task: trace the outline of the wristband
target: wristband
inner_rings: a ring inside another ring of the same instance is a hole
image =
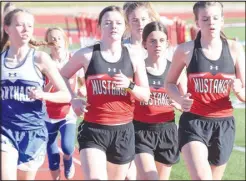
[[[134,86],[135,88],[135,83],[131,81],[130,82],[130,83],[127,89],[129,90],[133,90]]]

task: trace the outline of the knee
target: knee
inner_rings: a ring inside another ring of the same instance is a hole
[[[74,151],[74,145],[72,144],[65,144],[63,145],[62,146],[62,150],[65,155],[70,156],[71,156]]]
[[[59,153],[58,146],[56,142],[52,142],[54,143],[47,143],[47,153],[50,154],[54,154]]]

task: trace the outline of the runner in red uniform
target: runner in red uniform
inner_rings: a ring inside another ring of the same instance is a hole
[[[48,130],[49,136],[49,140],[47,146],[47,151],[49,164],[49,168],[51,172],[52,178],[55,180],[60,179],[60,155],[57,143],[57,138],[58,132],[60,132],[61,138],[61,147],[64,154],[63,156],[64,174],[67,179],[73,178],[75,171],[72,159],[72,155],[74,151],[76,130],[76,126],[77,116],[73,111],[70,103],[63,104],[61,103],[54,103],[46,100],[46,106],[49,119],[46,120],[46,125]],[[45,36],[45,41],[48,43],[53,43],[57,46],[50,46],[50,55],[53,61],[56,65],[59,70],[68,62],[71,56],[68,50],[68,39],[65,33],[62,28],[57,27],[47,29]],[[46,82],[45,91],[50,92],[55,92],[56,90],[52,84],[47,77]],[[75,91],[76,83],[76,74],[69,80],[71,88]]]
[[[121,180],[125,179],[130,163],[134,158],[135,154],[135,140],[133,122],[133,102],[134,98],[141,101],[147,101],[149,98],[149,92],[148,81],[145,69],[144,59],[135,53],[129,54],[127,48],[122,45],[121,41],[125,28],[125,20],[121,8],[114,6],[110,6],[103,9],[99,15],[99,24],[101,32],[101,38],[100,43],[81,49],[76,53],[62,70],[62,74],[65,78],[69,78],[81,68],[85,71],[87,94],[88,102],[86,103],[80,99],[75,99],[71,101],[77,116],[85,112],[84,120],[80,125],[78,131],[78,136],[79,148],[83,174],[85,179]]]
[[[178,136],[177,126],[175,125],[174,105],[180,108],[180,106],[171,101],[164,87],[165,78],[171,63],[167,58],[168,39],[167,30],[163,24],[159,22],[151,22],[144,27],[143,34],[143,47],[148,51],[148,56],[145,61],[147,74],[151,93],[150,98],[148,102],[135,101],[134,119],[136,154],[135,161],[137,168],[137,175],[138,179],[143,180],[149,179],[152,180],[168,180],[171,171],[172,165],[179,161]],[[180,82],[185,83],[184,81],[180,80]]]
[[[167,88],[169,95],[181,105],[184,112],[180,118],[179,127],[179,138],[180,148],[192,179],[198,180],[202,179],[209,180],[213,179],[217,180],[221,180],[228,160],[232,151],[235,137],[235,126],[233,114],[233,110],[229,96],[231,87],[238,99],[245,102],[245,57],[243,49],[241,45],[234,41],[226,39],[221,30],[224,22],[223,17],[223,5],[219,2],[204,2],[196,2],[193,8],[197,26],[201,29],[195,41],[188,42],[180,45],[175,52],[173,59],[167,78]],[[177,78],[182,70],[185,66],[187,67],[188,83],[188,92],[185,96],[181,96],[176,87]]]

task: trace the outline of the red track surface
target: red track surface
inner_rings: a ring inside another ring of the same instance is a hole
[[[44,163],[37,173],[35,180],[52,180],[51,174],[50,173],[48,164],[48,160],[47,155]],[[73,179],[71,180],[83,180],[83,177],[81,171],[80,164],[79,166],[78,162],[80,163],[78,148],[75,148],[74,155],[73,153],[74,162],[73,162],[75,166],[75,175]],[[62,153],[60,154],[61,158],[61,162],[60,166],[61,174],[61,180],[66,180],[66,178],[64,176],[64,170],[62,157]]]

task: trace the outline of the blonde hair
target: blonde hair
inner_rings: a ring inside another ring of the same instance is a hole
[[[10,26],[12,22],[13,16],[18,13],[20,12],[27,13],[31,15],[32,15],[31,13],[26,10],[21,9],[17,8],[19,9],[15,9],[7,13],[5,17],[4,18],[4,26]],[[0,52],[2,52],[10,46],[9,36],[4,30],[3,35],[3,36],[1,40],[0,48]],[[38,42],[32,39],[29,41],[29,45],[32,47],[40,46],[44,45],[48,45],[47,44],[46,42]],[[52,42],[50,45],[54,45]]]
[[[45,33],[45,40],[47,44],[51,43],[52,42],[48,42],[48,36],[51,31],[56,30],[60,31],[61,32],[65,42],[65,46],[68,50],[69,45],[69,41],[67,36],[63,29],[59,27],[52,27],[48,29]]]
[[[124,36],[124,38],[126,38],[130,37],[131,31],[130,33],[129,19],[129,15],[134,11],[139,8],[145,8],[148,12],[148,16],[149,14],[150,21],[160,21],[160,17],[158,13],[154,10],[150,2],[125,2],[123,6],[124,13],[127,24],[126,25],[126,30]]]
[[[125,2],[123,6],[123,9],[125,13],[126,19],[128,22],[129,20],[129,15],[138,8],[143,7],[147,9],[148,11],[149,16],[152,22],[153,21],[159,21],[160,19],[160,18],[159,14],[155,11],[150,2]]]

